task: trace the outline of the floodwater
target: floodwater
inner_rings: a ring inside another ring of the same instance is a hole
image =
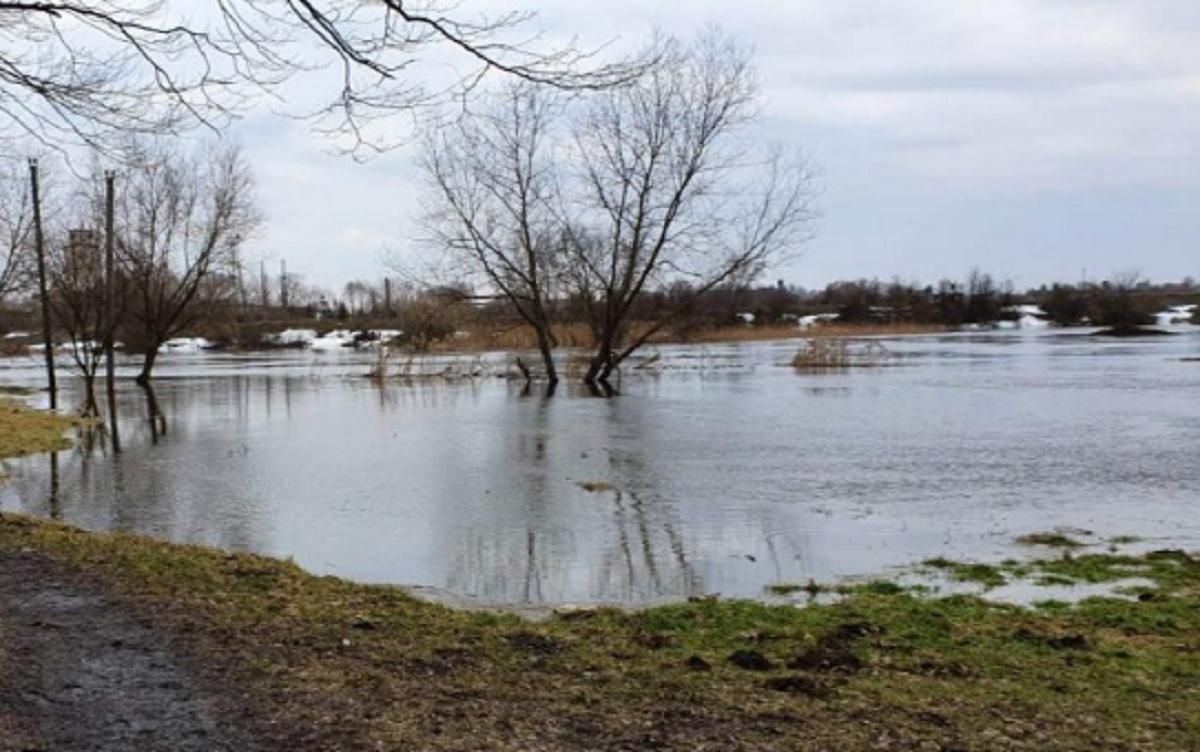
[[[1200,328],[1181,327],[1176,337],[1117,341],[1055,331],[953,334],[886,341],[892,365],[827,373],[797,373],[788,364],[797,342],[663,348],[656,368],[627,375],[619,397],[603,399],[569,387],[550,398],[499,378],[377,386],[363,377],[373,357],[364,353],[291,352],[275,355],[163,355],[155,388],[163,419],[151,422],[144,393],[126,381],[120,391],[122,454],[114,455],[98,441],[53,455],[3,462],[12,479],[0,489],[0,509],[57,518],[89,529],[121,531],[290,558],[311,571],[359,580],[427,586],[488,603],[649,602],[702,594],[763,598],[767,585],[885,575],[934,555],[988,560],[1016,554],[1015,536],[1067,527],[1099,545],[1107,536],[1138,535],[1151,547],[1200,548],[1200,361]],[[38,360],[0,359],[0,383],[38,383]],[[78,400],[78,385],[68,380],[65,404]]]

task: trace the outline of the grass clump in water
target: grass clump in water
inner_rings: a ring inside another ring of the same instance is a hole
[[[1020,536],[1015,540],[1018,544],[1030,546],[1043,546],[1064,549],[1074,549],[1083,548],[1085,544],[1063,533],[1055,531],[1056,532],[1044,532],[1032,533]]]
[[[1127,545],[1139,543],[1143,541],[1143,538],[1135,535],[1119,535],[1108,539],[1108,543],[1115,545]]]
[[[890,353],[882,343],[873,341],[867,342],[857,348],[853,347],[848,339],[838,337],[810,338],[792,358],[792,367],[800,371],[837,370],[855,367],[879,367],[890,358]]]
[[[807,583],[803,584],[785,583],[779,583],[768,585],[765,589],[770,594],[780,596],[788,596],[800,593],[805,593],[811,597],[816,597],[816,596],[834,591],[834,589],[818,583],[814,580],[810,579]]]
[[[924,561],[924,566],[946,572],[951,579],[958,582],[973,583],[981,585],[986,589],[993,589],[1007,584],[1007,579],[1000,566],[981,563],[970,563],[958,562],[941,557]]]
[[[581,481],[576,484],[585,491],[592,493],[601,493],[615,490],[615,487],[610,483],[606,481]]]

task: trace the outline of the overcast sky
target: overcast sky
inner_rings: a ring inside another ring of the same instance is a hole
[[[656,27],[683,36],[712,21],[754,47],[764,89],[766,129],[771,137],[805,150],[822,171],[819,231],[800,259],[768,274],[809,288],[847,277],[961,278],[975,265],[1022,287],[1048,281],[1102,277],[1134,270],[1160,281],[1200,275],[1200,1],[1186,0],[744,0],[733,4],[711,0],[614,0],[587,4],[575,0],[528,0],[550,36],[578,35],[583,44],[637,44]],[[413,252],[420,186],[412,151],[400,150],[362,164],[336,154],[302,124],[264,113],[252,114],[236,127],[255,168],[267,222],[251,248],[276,268],[281,257],[309,282],[336,289],[350,278],[378,279],[385,252]],[[497,7],[497,2],[462,1],[466,9]]]

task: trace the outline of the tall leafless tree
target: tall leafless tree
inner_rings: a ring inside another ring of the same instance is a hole
[[[353,136],[355,146],[386,147],[363,130],[376,118],[400,112],[419,114],[470,93],[490,70],[529,81],[578,90],[626,81],[638,66],[593,64],[592,52],[544,44],[532,27],[532,13],[474,14],[447,0],[226,0],[198,4],[153,0],[0,1],[0,120],[7,121],[0,132],[30,136],[52,147],[81,143],[106,148],[132,134],[175,132],[199,122],[217,126],[264,93],[282,104],[277,87],[298,73],[305,73],[316,98],[312,112],[319,128]]]
[[[560,106],[553,95],[525,83],[509,87],[490,111],[459,122],[453,129],[443,129],[426,141],[423,164],[433,189],[427,215],[435,244],[449,251],[452,268],[461,278],[479,277],[485,285],[497,291],[534,330],[547,380],[553,384],[558,378],[552,351],[555,345],[550,311],[556,291],[562,245],[560,221],[556,210],[557,196],[554,144],[551,129]]]
[[[768,264],[781,261],[809,237],[814,216],[811,172],[803,158],[792,159],[776,148],[756,149],[754,129],[758,89],[749,53],[714,29],[691,43],[658,39],[644,57],[657,61],[643,76],[627,84],[563,102],[548,100],[545,91],[526,86],[511,87],[501,106],[486,116],[465,121],[452,130],[441,129],[426,148],[425,169],[433,179],[435,239],[503,296],[536,331],[548,373],[553,377],[551,315],[565,296],[589,323],[596,345],[584,381],[605,383],[626,358],[705,295],[724,284],[748,285]],[[634,328],[635,303],[649,290],[687,281],[673,307]]]
[[[90,217],[84,212],[77,221],[68,223],[68,227],[56,232],[47,244],[47,264],[50,287],[49,301],[58,330],[67,335],[72,359],[84,382],[84,401],[80,412],[86,417],[97,417],[100,413],[95,391],[96,377],[104,355],[104,342],[111,334],[111,322],[106,310],[106,295],[103,259],[99,244],[101,235],[87,226]]]
[[[255,204],[253,177],[237,146],[224,145],[187,154],[160,149],[142,150],[138,166],[122,176],[117,204],[117,250],[130,297],[128,339],[145,354],[138,384],[149,383],[159,349],[166,341],[196,323],[206,311],[236,295],[236,275],[240,246],[261,220]]]
[[[694,300],[726,282],[754,276],[769,263],[779,261],[807,238],[813,218],[812,172],[801,158],[790,159],[779,149],[756,150],[753,129],[757,111],[758,86],[749,53],[719,31],[709,30],[689,44],[666,39],[659,64],[635,83],[596,95],[578,124],[575,139],[581,165],[582,185],[574,195],[576,216],[565,227],[588,227],[592,231],[573,245],[578,295],[584,301],[597,346],[584,380],[606,382],[615,369]],[[674,310],[634,332],[630,329],[634,304],[649,287],[681,279],[691,282],[692,295]]]

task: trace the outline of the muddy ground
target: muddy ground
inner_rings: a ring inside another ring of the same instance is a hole
[[[72,752],[76,750],[126,751],[171,750],[179,752],[225,750],[251,751],[272,748],[268,737],[240,703],[236,692],[218,686],[215,676],[194,666],[177,640],[144,624],[99,584],[37,554],[0,552],[0,631],[3,641],[0,651],[0,750]]]

